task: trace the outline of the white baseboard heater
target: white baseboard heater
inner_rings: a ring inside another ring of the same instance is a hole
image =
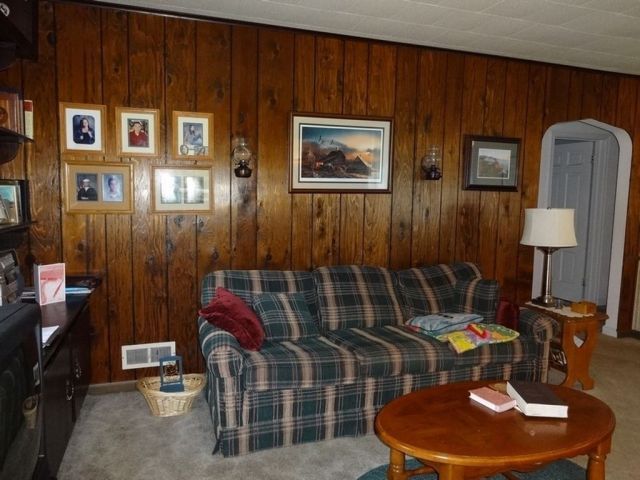
[[[174,341],[164,342],[121,346],[122,356],[122,370],[159,366],[159,358],[171,355],[175,355],[176,349]]]

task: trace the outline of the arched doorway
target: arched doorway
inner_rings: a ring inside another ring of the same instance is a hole
[[[617,336],[617,330],[626,222],[632,147],[631,139],[626,131],[608,124],[591,119],[556,124],[548,128],[543,137],[541,156],[538,202],[538,208],[545,208],[551,205],[554,153],[559,140],[568,139],[583,141],[592,141],[601,146],[598,160],[605,169],[608,162],[617,162],[617,174],[615,180],[615,201],[613,207],[613,226],[611,238],[611,253],[608,268],[609,278],[606,296],[606,310],[609,317],[602,332],[611,336]],[[534,258],[534,266],[532,290],[532,297],[539,297],[542,278],[542,254],[536,250]],[[606,142],[617,144],[617,158],[611,158],[611,149],[606,148]]]

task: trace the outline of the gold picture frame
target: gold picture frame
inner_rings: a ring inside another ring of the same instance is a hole
[[[68,213],[133,213],[133,165],[124,163],[99,163],[73,162],[65,161],[64,166],[64,190],[65,208]]]
[[[152,212],[157,213],[164,213],[168,214],[177,213],[212,213],[212,167],[202,167],[196,166],[182,167],[154,166],[152,177]]]
[[[115,112],[115,119],[117,143],[117,155],[133,157],[142,156],[157,156],[159,153],[159,126],[158,122],[159,114],[159,109],[153,109],[122,107],[116,107]]]
[[[90,154],[105,155],[106,105],[76,103],[60,102],[59,106],[60,128],[60,146],[62,154],[80,154],[85,155]]]
[[[208,160],[213,160],[213,114],[209,113],[174,111],[172,117],[173,137],[172,150],[174,158],[183,159]]]

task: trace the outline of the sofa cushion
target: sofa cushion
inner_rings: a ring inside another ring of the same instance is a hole
[[[357,362],[354,355],[346,349],[331,342],[323,336],[302,339],[296,342],[287,341],[277,342],[265,342],[261,350],[257,352],[246,352],[245,363],[245,388],[250,391],[261,391],[273,389],[311,388],[326,385],[344,384],[353,383],[358,377]]]
[[[403,324],[403,317],[401,308],[395,292],[396,280],[393,272],[382,267],[360,266],[342,266],[322,267],[314,270],[313,274],[317,289],[318,300],[321,322],[321,326],[324,331],[338,330],[354,327],[367,327]]]
[[[308,337],[318,336],[320,333],[305,302],[303,293],[299,292],[292,293],[264,293],[253,296],[253,308],[260,318],[265,332],[265,339],[271,341],[291,340],[293,341]]]
[[[419,268],[413,268],[397,271],[398,289],[405,315],[407,319],[417,316],[457,310],[454,286],[459,280],[469,280],[482,277],[480,271],[475,264],[468,262],[461,262],[452,264],[443,264]]]
[[[479,278],[467,280],[459,280],[455,285],[454,290],[456,303],[455,312],[462,313],[474,313],[483,317],[485,323],[494,323],[499,299],[500,287],[498,281]]]
[[[264,340],[264,331],[260,320],[252,309],[240,298],[221,286],[216,289],[216,296],[212,299],[210,303],[199,311],[199,315],[215,326],[232,334],[238,341],[241,347],[250,350],[259,350]]]
[[[313,319],[318,322],[318,315],[316,291],[314,281],[311,272],[295,271],[249,270],[219,270],[209,273],[203,278],[202,285],[201,304],[205,305],[212,299],[216,286],[222,286],[241,298],[250,306],[254,295],[265,292],[277,293],[282,292],[302,292]]]
[[[453,367],[456,355],[447,344],[419,333],[414,332],[403,326],[382,326],[367,328],[356,328],[327,332],[327,338],[338,345],[354,353],[359,365],[359,375],[365,377],[382,377],[409,374],[417,374],[448,370]]]
[[[460,354],[454,354],[455,364],[455,368],[465,366],[478,367],[490,364],[515,364],[524,361],[530,361],[539,357],[539,346],[532,338],[520,336],[509,342],[486,344]]]

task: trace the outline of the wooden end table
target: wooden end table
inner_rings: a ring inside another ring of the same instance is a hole
[[[497,413],[470,400],[468,391],[491,382],[462,382],[419,390],[393,400],[378,413],[375,423],[377,436],[390,448],[390,462],[386,477],[391,480],[404,480],[414,475],[437,472],[439,480],[458,480],[488,476],[513,470],[528,471],[540,468],[546,464],[564,458],[585,454],[589,456],[587,475],[588,480],[605,480],[605,460],[611,446],[611,439],[615,426],[615,415],[605,403],[579,390],[549,385],[569,406],[567,419],[527,417],[514,409],[503,413]],[[405,455],[413,456],[425,465],[415,470],[405,470]]]
[[[585,391],[594,388],[594,381],[589,372],[591,358],[596,346],[598,335],[608,317],[605,313],[597,312],[593,315],[577,317],[564,315],[560,312],[543,308],[527,303],[526,308],[538,311],[551,317],[558,321],[561,330],[559,336],[553,340],[551,348],[561,349],[564,353],[564,363],[552,357],[550,363],[552,367],[565,372],[566,376],[561,385],[573,387],[578,380]],[[581,346],[576,344],[575,337],[582,339]]]

